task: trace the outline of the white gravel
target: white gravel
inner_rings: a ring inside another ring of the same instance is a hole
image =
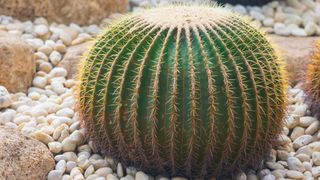
[[[50,24],[43,18],[39,18],[34,21],[21,22],[6,16],[0,16],[0,29],[4,30],[22,37],[33,47],[37,61],[37,72],[32,84],[27,93],[18,93],[9,95],[4,88],[0,87],[0,125],[20,130],[22,133],[30,135],[47,145],[55,157],[56,165],[55,169],[49,173],[48,179],[56,180],[60,179],[67,180],[72,179],[81,180],[86,179],[107,180],[147,180],[158,179],[164,180],[169,179],[164,177],[152,177],[132,167],[125,168],[110,157],[99,154],[86,138],[86,130],[80,127],[78,114],[74,109],[75,100],[73,96],[76,82],[72,79],[66,79],[68,73],[66,69],[56,66],[63,57],[68,46],[80,44],[89,40],[101,31],[101,27],[97,25],[92,25],[85,27],[81,27],[75,24],[66,25]],[[306,94],[298,87],[288,89],[289,102],[287,124],[278,140],[279,146],[274,148],[264,162],[262,167],[257,170],[249,170],[236,174],[237,179],[264,179],[264,180],[285,178],[316,179],[320,177],[320,144],[319,121],[310,115],[309,107],[305,103]],[[294,3],[300,3],[301,9],[296,10],[281,3],[273,2],[261,8],[257,7],[245,7],[238,5],[233,7],[235,11],[253,16],[256,20],[277,34],[303,36],[319,34],[320,5],[311,0],[291,1],[290,6],[299,6]],[[147,1],[132,0],[134,10],[139,10],[139,8],[153,5],[160,2],[153,1],[148,5]],[[172,180],[186,180],[181,177],[177,177]],[[103,22],[110,22],[106,18]]]

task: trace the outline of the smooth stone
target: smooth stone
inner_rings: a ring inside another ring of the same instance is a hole
[[[247,12],[246,8],[242,5],[235,5],[233,9],[234,12],[235,10],[235,12],[240,14],[245,15]]]
[[[288,162],[288,166],[290,170],[297,170],[295,171],[303,172],[304,170],[304,168],[301,162],[298,158],[294,157],[289,157],[287,161]]]
[[[258,176],[254,174],[251,174],[247,175],[247,180],[259,180]]]
[[[266,174],[268,175],[263,176],[261,180],[276,180],[276,177],[275,176],[271,174]]]
[[[36,25],[34,30],[37,36],[42,36],[46,35],[49,31],[48,27],[45,25],[41,25],[43,24],[39,25]]]
[[[52,153],[56,154],[60,153],[62,150],[62,144],[59,142],[51,142],[49,143],[48,144],[49,149]]]
[[[71,44],[74,45],[82,44],[83,43],[92,39],[92,36],[86,33],[82,33],[80,34],[79,34],[77,38],[73,40]]]
[[[312,164],[309,162],[303,162],[303,165],[306,171],[310,171],[311,173],[312,169]]]
[[[61,67],[56,67],[52,69],[49,74],[51,77],[66,77],[68,73],[67,73],[66,69],[65,69]]]
[[[306,113],[306,112],[308,108],[308,105],[304,104],[300,105],[298,105],[295,109],[292,114],[294,114],[301,117],[307,114]]]
[[[66,161],[65,160],[62,160],[58,161],[58,163],[56,165],[55,169],[60,171],[60,172],[64,173],[66,169]]]
[[[111,168],[109,167],[103,167],[98,169],[95,171],[95,175],[96,173],[97,175],[106,177],[108,174],[112,174],[113,172]]]
[[[286,173],[287,172],[283,169],[277,169],[273,171],[272,170],[272,174],[277,178],[281,178],[285,177]]]
[[[302,127],[306,128],[310,126],[313,122],[317,121],[317,119],[313,117],[307,116],[303,117],[301,117],[299,121],[299,125]]]
[[[74,111],[72,109],[68,108],[65,108],[61,109],[58,111],[56,113],[57,116],[63,116],[67,117],[72,118],[74,114]]]
[[[0,86],[0,109],[9,107],[12,103],[11,97],[8,91],[4,86]]]
[[[52,137],[45,133],[41,131],[36,131],[36,132],[32,134],[32,138],[33,137],[38,140],[47,145],[49,143],[54,141],[54,139]]]
[[[274,25],[274,20],[271,18],[267,18],[263,20],[263,25],[267,27],[273,27]]]
[[[33,79],[32,83],[33,85],[34,86],[40,88],[44,88],[45,87],[47,83],[47,79],[43,77],[37,76]]]
[[[301,179],[305,176],[302,175],[304,174],[298,171],[290,170],[288,170],[286,174],[289,178],[300,179]]]
[[[256,20],[263,21],[265,18],[265,16],[260,12],[253,10],[249,12],[250,16],[254,19]]]
[[[297,138],[305,134],[305,132],[304,128],[298,126],[294,128],[290,136],[290,137],[292,141],[296,140]]]
[[[47,55],[51,55],[50,54],[53,50],[53,48],[47,45],[44,45],[38,48],[38,52],[41,52]]]
[[[320,166],[320,152],[313,152],[312,155],[312,160],[313,162],[316,166]]]
[[[51,83],[51,87],[53,91],[60,95],[66,92],[66,90],[63,85],[62,83],[54,81],[54,82]]]
[[[16,115],[17,114],[15,110],[11,109],[6,109],[4,112],[0,113],[0,126],[1,124],[3,125],[7,123],[12,122]]]
[[[66,172],[68,173],[72,172],[70,171],[77,166],[77,163],[73,161],[68,161],[66,165]]]
[[[312,175],[315,179],[316,178],[320,176],[320,166],[315,166],[317,167],[313,167],[312,170]]]
[[[62,148],[63,152],[74,151],[76,148],[76,142],[70,138],[68,138],[68,137],[64,139],[61,144],[62,144]]]
[[[315,134],[319,129],[320,123],[319,121],[316,121],[312,123],[305,131],[306,134],[311,135]]]
[[[57,180],[62,179],[62,177],[63,173],[61,171],[57,170],[54,170],[50,171],[48,175],[47,180]]]
[[[64,44],[60,43],[56,43],[54,46],[54,50],[60,53],[65,53],[66,51],[66,46]]]
[[[120,178],[120,180],[135,180],[135,178],[134,177],[130,175],[126,175],[125,177]],[[162,180],[160,179],[162,178],[158,179],[158,180]],[[166,180],[165,178],[164,180]]]
[[[68,161],[72,161],[76,162],[77,160],[77,155],[73,152],[66,152],[63,154],[67,159]]]
[[[308,144],[312,142],[313,137],[310,135],[303,135],[294,140],[293,145],[293,146],[295,149],[299,149],[299,148]]]
[[[135,176],[135,179],[144,180],[149,180],[148,174],[147,176],[144,172],[141,171],[138,171]]]
[[[306,31],[304,29],[300,28],[293,28],[292,30],[291,28],[291,33],[293,36],[302,37],[306,37],[307,35]]]
[[[86,170],[84,174],[85,177],[87,178],[94,173],[95,170],[94,169],[93,165],[90,165]],[[96,176],[97,176],[97,175],[96,174]]]
[[[305,154],[297,154],[296,156],[301,162],[310,161],[310,156]]]
[[[282,165],[275,162],[266,162],[267,167],[273,170],[280,169],[284,169],[284,167]]]
[[[124,171],[121,163],[118,163],[117,166],[117,174],[119,178],[120,176],[120,178],[124,176]]]
[[[303,146],[297,150],[296,153],[297,154],[305,154],[311,157],[312,153],[312,149],[308,146]]]
[[[309,24],[308,22],[304,29],[307,35],[307,36],[311,36],[315,34],[316,34],[318,26],[313,22],[309,22]]]
[[[52,69],[53,68],[51,64],[52,63],[46,62],[42,62],[41,64],[40,62],[39,69],[39,70],[44,72],[49,73]]]
[[[50,60],[52,64],[56,66],[56,65],[60,64],[59,63],[62,59],[62,55],[57,51],[52,51],[49,57]]]

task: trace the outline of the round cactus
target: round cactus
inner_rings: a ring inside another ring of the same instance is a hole
[[[278,56],[264,35],[238,16],[222,8],[216,7],[182,5],[178,6],[156,8],[133,14],[123,18],[100,36],[86,56],[82,69],[79,90],[79,107],[83,121],[96,145],[122,162],[153,174],[180,175],[191,177],[211,177],[254,162],[266,152],[282,128],[284,112],[284,85]]]
[[[306,76],[305,74],[306,80],[306,84],[305,89],[308,93],[312,100],[314,104],[312,105],[316,105],[317,108],[320,103],[320,41],[316,41],[315,48],[315,49],[311,56],[310,61],[307,67]],[[317,112],[319,111],[318,109]]]

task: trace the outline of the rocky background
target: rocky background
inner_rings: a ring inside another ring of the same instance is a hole
[[[84,21],[82,16],[72,20],[72,11],[60,11],[69,13],[68,20],[58,20],[49,16],[45,18],[37,18],[30,15],[22,20],[18,20],[10,16],[0,15],[0,160],[0,179],[22,179],[77,180],[166,180],[170,178],[159,176],[155,177],[130,167],[126,167],[113,159],[98,152],[87,137],[86,129],[82,128],[78,120],[78,114],[75,110],[74,90],[77,83],[77,65],[81,59],[83,53],[97,35],[113,21],[123,15],[112,12],[98,17],[110,15],[106,18],[100,18],[99,22],[91,21]],[[261,179],[265,180],[284,179],[318,179],[320,175],[320,143],[319,120],[311,115],[305,92],[301,88],[302,84],[298,77],[303,71],[313,47],[314,42],[320,34],[320,0],[288,0],[279,2],[275,1],[261,7],[237,6],[225,5],[229,8],[252,19],[255,25],[268,33],[271,40],[282,50],[284,59],[287,63],[291,85],[288,89],[288,111],[286,119],[287,124],[278,140],[278,144],[265,159],[259,167],[237,172],[235,176],[228,179],[250,180]],[[127,11],[137,11],[154,6],[166,4],[170,1],[160,0],[130,0]],[[7,13],[4,8],[12,6],[0,6],[0,14]],[[176,177],[172,180],[186,180],[181,177]],[[93,12],[88,10],[92,16],[96,17]],[[44,11],[50,14],[56,14],[50,11]],[[46,4],[40,7],[51,7]],[[74,4],[65,6],[72,8]],[[98,6],[91,4],[90,8]],[[6,1],[0,0],[0,4]]]

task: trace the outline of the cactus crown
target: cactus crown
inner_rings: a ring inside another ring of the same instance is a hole
[[[157,8],[130,15],[107,30],[98,38],[86,57],[82,70],[79,94],[79,107],[82,115],[83,122],[99,147],[120,160],[151,173],[161,173],[169,175],[182,175],[190,177],[207,177],[230,171],[235,167],[243,167],[253,160],[259,159],[272,143],[276,135],[281,132],[284,113],[284,86],[277,55],[267,39],[258,31],[245,21],[227,10],[216,7],[182,5],[178,6]]]

